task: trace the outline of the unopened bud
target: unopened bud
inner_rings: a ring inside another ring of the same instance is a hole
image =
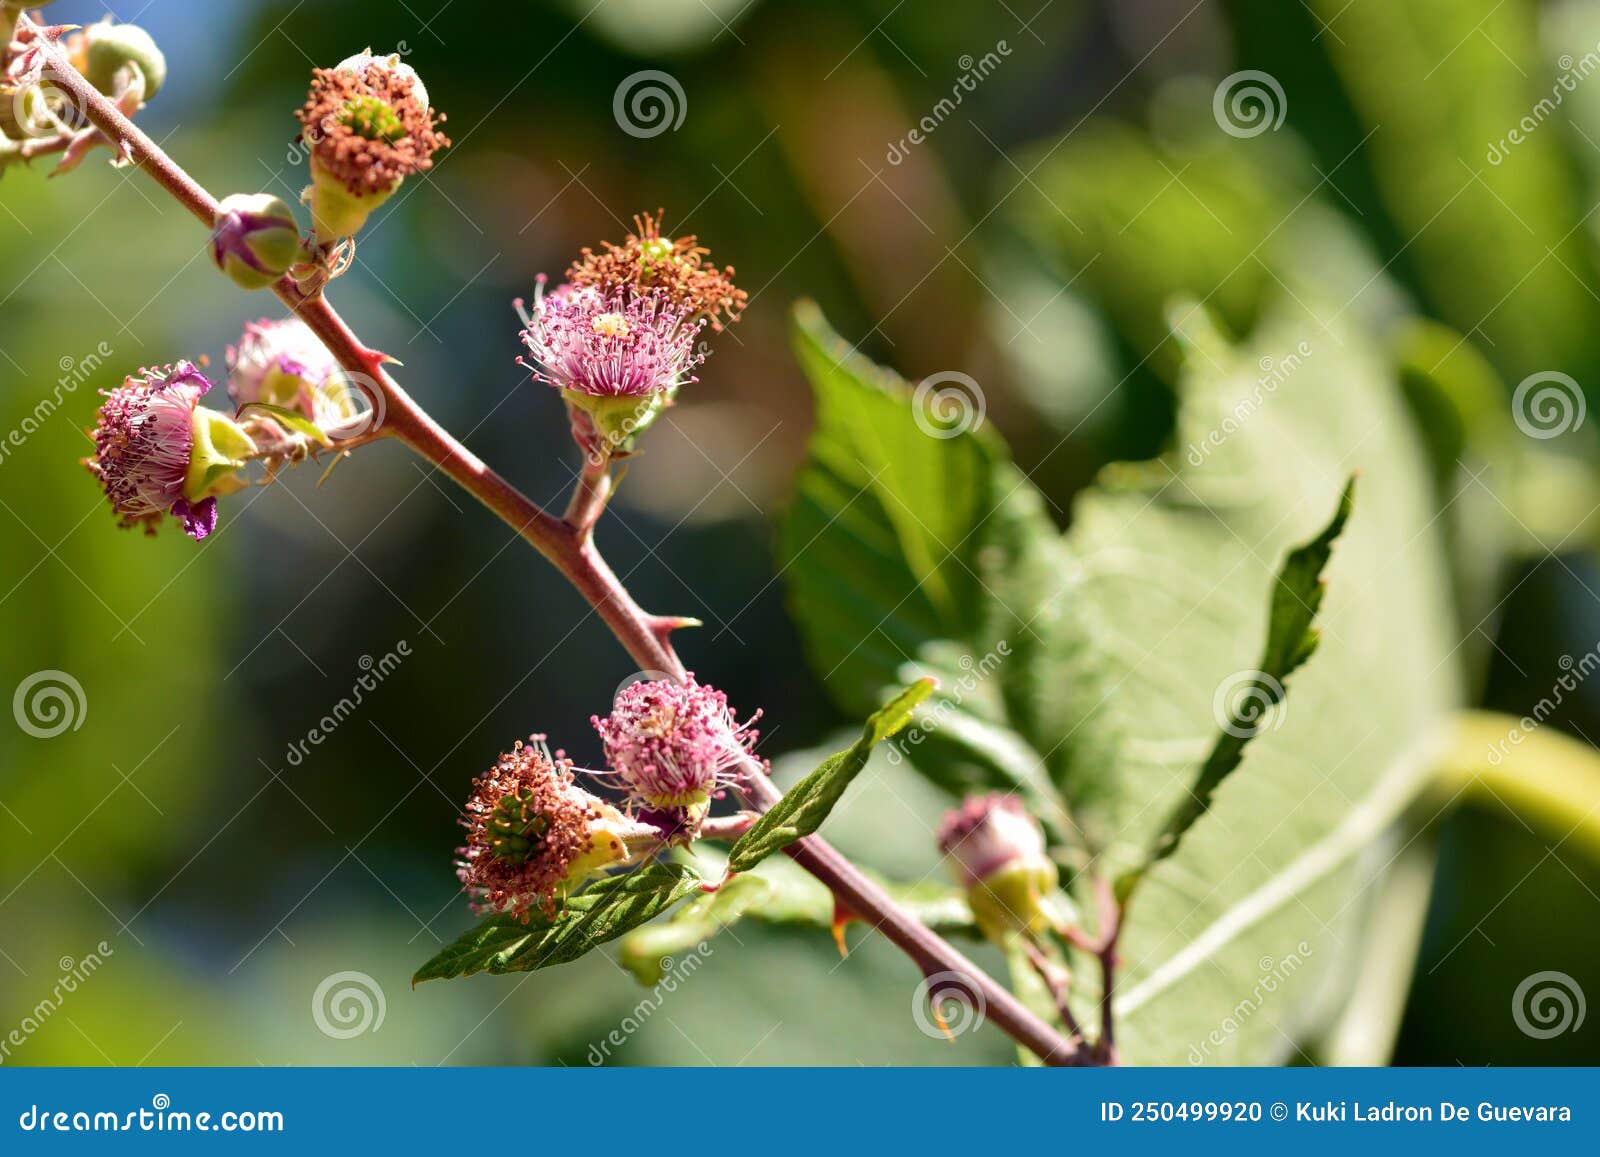
[[[289,206],[280,198],[263,193],[230,195],[221,201],[212,233],[211,248],[215,264],[238,285],[247,289],[260,289],[271,285],[294,265],[301,255],[301,237],[299,227]]]
[[[1047,854],[1043,831],[1015,797],[993,794],[972,797],[944,817],[938,832],[939,846],[950,862],[958,883],[965,887],[977,922],[987,937],[996,941],[1012,930],[1041,931],[1052,922],[1045,901],[1058,882],[1058,871]]]
[[[149,101],[163,85],[167,74],[166,58],[147,31],[137,25],[100,22],[89,26],[85,31],[84,72],[95,88],[108,95],[117,95],[136,80],[142,84],[142,101]]]

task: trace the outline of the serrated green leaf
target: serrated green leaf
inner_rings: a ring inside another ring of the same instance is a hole
[[[986,454],[995,474],[1012,469],[992,436],[912,440],[895,432],[914,428],[906,388],[860,367],[810,319],[810,341],[835,355],[812,368],[821,424],[803,475],[820,488],[802,491],[785,527],[788,574],[812,659],[836,695],[879,693],[907,670],[951,672],[974,653],[975,622],[1007,622],[1009,653],[969,689],[928,702],[913,724],[931,740],[914,749],[910,727],[893,746],[949,787],[1005,786],[1005,767],[1030,762],[1046,782],[1028,801],[1058,800],[1071,823],[1052,824],[1057,856],[1113,878],[1139,866],[1208,761],[1218,731],[1213,696],[1230,677],[1260,662],[1268,638],[1262,609],[1285,553],[1320,531],[1352,469],[1362,472],[1363,515],[1351,521],[1331,566],[1320,657],[1296,676],[1293,709],[1279,712],[1173,854],[1149,870],[1122,930],[1125,967],[1118,984],[1119,1051],[1135,1063],[1182,1063],[1258,982],[1263,962],[1308,947],[1281,996],[1204,1055],[1214,1063],[1274,1061],[1315,996],[1336,985],[1336,937],[1352,933],[1361,854],[1420,790],[1459,682],[1447,586],[1424,456],[1406,421],[1388,355],[1304,273],[1289,279],[1295,292],[1263,298],[1256,332],[1244,343],[1228,339],[1196,306],[1177,309],[1180,397],[1174,452],[1157,461],[1113,466],[1074,502],[1069,532],[1057,538],[1035,517],[1007,520],[993,474],[962,516],[976,553],[955,552],[983,579],[953,616],[905,617],[903,609],[923,605],[883,507],[882,478],[931,475],[966,454]],[[1093,1012],[1095,970],[1078,967],[1074,999]],[[882,455],[917,458],[886,475]],[[1007,766],[983,749],[1023,754]],[[1083,855],[1069,857],[1058,843],[1066,834]],[[982,569],[987,550],[1001,557],[994,570]],[[940,766],[924,758],[942,740]],[[853,593],[844,576],[867,576]]]
[[[1260,663],[1225,705],[1231,713],[1189,793],[1174,809],[1153,844],[1147,862],[1118,880],[1118,897],[1126,900],[1150,866],[1172,854],[1185,834],[1210,806],[1217,787],[1240,764],[1246,745],[1262,729],[1270,712],[1278,709],[1286,693],[1289,677],[1314,653],[1321,637],[1312,625],[1324,595],[1323,571],[1352,511],[1355,482],[1353,475],[1344,488],[1330,522],[1315,538],[1290,552],[1279,572],[1271,597],[1266,645]]]
[[[702,881],[691,869],[679,864],[657,864],[601,879],[571,898],[547,921],[534,912],[526,925],[508,915],[491,917],[461,935],[420,968],[413,977],[413,985],[427,980],[468,976],[483,972],[496,974],[534,970],[575,960],[599,945],[639,927],[696,890]]]
[[[240,407],[241,416],[246,410],[257,409],[271,414],[273,418],[296,432],[311,438],[325,447],[331,447],[333,443],[326,433],[314,422],[297,412],[278,405],[258,401],[248,403]]]
[[[1059,539],[1038,492],[1012,463],[987,424],[935,438],[916,419],[910,385],[857,354],[829,327],[813,304],[795,310],[795,345],[817,399],[817,426],[792,499],[779,525],[780,554],[794,615],[813,666],[844,711],[863,716],[879,704],[885,689],[930,674],[942,684],[897,747],[923,773],[956,795],[983,790],[1020,791],[1042,817],[1060,829],[1068,826],[1062,799],[1049,780],[1041,754],[1020,736],[1000,680],[990,676],[1016,652],[1057,587]]]
[[[852,781],[866,765],[873,747],[908,724],[917,705],[931,695],[937,684],[931,677],[916,681],[868,718],[860,739],[847,750],[833,755],[793,787],[735,843],[729,855],[729,871],[745,872],[770,855],[819,829]]]

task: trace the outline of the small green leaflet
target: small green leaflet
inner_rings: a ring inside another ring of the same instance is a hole
[[[1350,477],[1344,488],[1332,519],[1318,536],[1290,552],[1277,576],[1270,604],[1267,639],[1261,661],[1232,711],[1187,797],[1175,809],[1152,846],[1144,865],[1118,878],[1117,893],[1125,900],[1149,868],[1170,855],[1193,824],[1209,809],[1216,788],[1241,762],[1245,746],[1261,728],[1263,718],[1283,701],[1287,679],[1316,651],[1321,633],[1312,624],[1322,601],[1326,585],[1321,575],[1352,511],[1355,476]]]
[[[302,415],[287,408],[263,402],[251,402],[239,408],[241,416],[246,410],[255,409],[266,411],[274,418],[293,430],[314,440],[326,448],[334,445],[327,435],[318,425]]]
[[[729,855],[728,870],[742,873],[791,843],[818,830],[852,781],[865,767],[873,747],[909,723],[913,710],[937,688],[937,680],[925,677],[917,681],[868,718],[861,738],[846,751],[834,754],[792,788],[785,796],[735,843]]]
[[[685,865],[658,864],[602,879],[568,900],[549,921],[534,913],[527,925],[506,914],[492,917],[466,932],[420,968],[413,977],[413,985],[423,981],[473,975],[482,972],[497,974],[532,970],[576,960],[600,944],[626,933],[649,921],[700,887],[700,877]]]

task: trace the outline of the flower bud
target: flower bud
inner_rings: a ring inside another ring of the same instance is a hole
[[[1058,882],[1057,868],[1047,854],[1043,831],[1014,796],[992,794],[968,798],[960,807],[946,814],[938,831],[938,845],[951,864],[957,882],[967,889],[968,898],[980,927],[990,940],[998,940],[1011,930],[1042,931],[1053,922],[1045,901]]]
[[[147,31],[137,25],[101,22],[88,26],[84,33],[82,69],[91,83],[102,93],[115,96],[136,80],[142,85],[141,101],[149,101],[164,84],[167,72],[166,58]]]
[[[474,783],[461,823],[469,831],[466,845],[458,849],[457,875],[478,913],[505,912],[525,921],[534,906],[550,916],[567,893],[608,868],[636,862],[660,849],[662,843],[656,830],[628,819],[612,805],[577,786],[570,761],[550,752],[539,735],[526,744],[520,742]]]
[[[309,194],[316,236],[324,244],[358,232],[370,214],[396,191],[405,177],[431,168],[433,153],[450,142],[435,126],[440,119],[429,110],[426,91],[415,72],[396,58],[372,58],[369,53],[356,56],[335,69],[316,69],[307,102],[296,114],[303,127],[302,136],[310,148],[312,185]]]
[[[252,290],[268,287],[286,273],[300,258],[302,250],[300,230],[290,207],[278,197],[262,194],[233,194],[222,199],[212,231],[211,246],[214,261],[238,286]]]

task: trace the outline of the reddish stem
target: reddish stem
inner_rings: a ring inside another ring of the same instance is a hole
[[[596,550],[587,530],[552,516],[493,471],[429,417],[386,372],[383,354],[365,347],[321,294],[306,296],[287,275],[275,284],[274,291],[314,332],[348,373],[366,376],[383,393],[383,428],[416,451],[503,519],[562,572],[594,608],[640,667],[681,679],[685,670],[668,639],[676,620],[648,615],[632,598]],[[990,1020],[1050,1065],[1076,1064],[1083,1059],[1076,1045],[1044,1022],[970,960],[903,909],[822,838],[813,835],[790,845],[786,853],[830,888],[838,900],[901,947],[927,976],[949,971],[965,977],[982,996]],[[47,45],[58,84],[78,102],[90,119],[140,167],[210,229],[215,219],[218,201],[73,68],[58,45]],[[753,762],[747,768],[745,795],[755,809],[767,811],[781,795]],[[591,503],[587,500],[578,506],[581,515]]]

